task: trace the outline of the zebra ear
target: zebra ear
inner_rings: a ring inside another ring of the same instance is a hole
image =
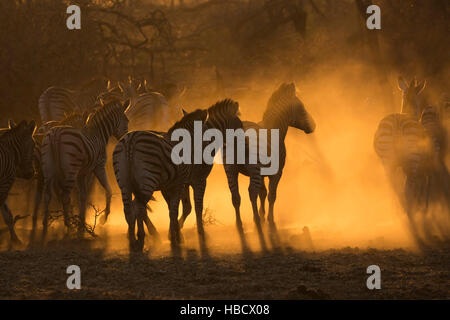
[[[128,99],[123,103],[122,108],[122,112],[126,113],[125,112],[128,107],[129,107],[130,103],[130,99]]]
[[[422,80],[424,81],[419,82],[419,84],[415,87],[416,93],[417,94],[421,93],[425,87],[426,85],[426,80]]]
[[[406,91],[408,87],[408,85],[406,81],[405,81],[403,77],[399,76],[398,79],[398,86],[399,90],[404,91]]]
[[[15,121],[11,119],[8,121],[8,125],[9,129],[12,129],[16,127],[18,125],[14,122]]]

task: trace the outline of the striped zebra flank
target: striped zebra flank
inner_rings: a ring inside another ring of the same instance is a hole
[[[67,126],[58,126],[49,130],[44,139],[42,146],[42,165],[44,180],[44,204],[43,239],[46,235],[48,222],[49,208],[53,188],[62,201],[65,224],[68,228],[68,222],[70,206],[70,197],[73,187],[77,184],[80,197],[80,226],[78,230],[81,235],[84,229],[87,195],[87,185],[93,173],[106,192],[105,222],[110,212],[111,190],[107,177],[105,168],[106,158],[106,146],[111,136],[119,139],[128,131],[128,120],[124,113],[129,104],[129,100],[122,104],[118,101],[114,101],[99,108],[89,115],[85,126],[80,129]]]
[[[9,192],[16,178],[30,179],[34,176],[33,159],[34,146],[33,133],[35,129],[35,121],[28,122],[23,121],[16,125],[13,121],[9,121],[9,128],[0,130],[0,207],[5,222],[9,230],[12,243],[21,243],[15,232],[14,227],[14,219],[10,210],[6,202]]]
[[[144,244],[145,233],[143,225],[147,215],[147,204],[155,191],[161,191],[169,207],[170,227],[169,233],[173,251],[178,249],[181,238],[178,222],[178,209],[184,186],[188,183],[192,170],[192,165],[184,163],[177,165],[172,162],[171,154],[174,143],[170,139],[172,132],[177,129],[186,129],[193,136],[194,126],[194,121],[200,121],[205,122],[207,115],[207,110],[197,110],[186,115],[179,121],[164,135],[149,131],[137,131],[131,132],[122,137],[116,146],[113,153],[113,163],[116,179],[121,190],[125,216],[128,226],[128,233],[130,249],[136,251],[142,251]],[[135,228],[137,222],[137,240]]]

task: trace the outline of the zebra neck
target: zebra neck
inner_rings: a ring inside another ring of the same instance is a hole
[[[19,143],[20,143],[17,139],[15,136],[6,138],[6,141],[0,141],[5,143],[3,145],[6,152],[6,154],[11,155],[13,156],[15,164],[19,164],[21,159],[21,153],[18,147]]]
[[[288,129],[288,125],[287,121],[281,121],[281,119],[277,118],[275,119],[263,119],[262,123],[262,127],[266,129],[278,129],[279,131],[279,139],[284,142]],[[268,134],[270,137],[270,132]]]
[[[112,134],[112,130],[110,126],[109,127],[108,122],[101,122],[97,123],[97,122],[91,126],[87,126],[84,130],[85,135],[91,140],[94,140],[101,144],[102,146],[106,146]]]

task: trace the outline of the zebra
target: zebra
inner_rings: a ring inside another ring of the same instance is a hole
[[[257,131],[261,129],[279,129],[279,171],[274,175],[267,176],[269,180],[269,209],[268,220],[272,231],[276,230],[274,220],[274,205],[276,198],[277,187],[280,180],[285,163],[286,155],[286,148],[284,142],[289,126],[302,130],[307,134],[314,132],[316,125],[314,120],[296,95],[295,83],[283,83],[277,88],[269,99],[266,109],[264,113],[262,122],[258,123],[247,121],[242,122],[244,130],[253,129]],[[265,202],[267,195],[267,190],[264,183],[265,176],[260,174],[262,163],[250,164],[248,157],[250,153],[246,152],[245,164],[227,164],[226,159],[226,145],[223,153],[224,161],[224,167],[229,187],[232,197],[232,201],[236,217],[236,224],[240,237],[243,248],[246,249],[244,234],[240,212],[240,206],[241,198],[239,193],[238,178],[239,173],[250,177],[249,194],[252,206],[254,221],[257,228],[259,238],[262,249],[267,250],[262,232],[261,225],[265,218]],[[187,209],[183,214],[181,222],[183,223],[189,213]],[[268,133],[268,137],[267,146],[271,145],[271,137]],[[260,197],[260,209],[258,213],[257,198]]]
[[[14,222],[12,214],[6,202],[8,194],[16,177],[17,178],[31,179],[34,175],[33,160],[34,144],[33,135],[35,128],[35,121],[22,121],[17,125],[10,119],[8,129],[1,130],[0,135],[0,206],[5,222],[7,225],[10,233],[11,241],[18,244],[20,241],[15,232],[14,227]]]
[[[89,115],[85,126],[80,129],[64,126],[60,126],[50,129],[44,139],[42,146],[42,166],[44,178],[44,199],[43,240],[47,232],[49,208],[52,192],[52,188],[59,191],[59,195],[62,200],[65,224],[68,228],[68,223],[70,200],[70,194],[76,182],[80,196],[80,223],[79,234],[82,235],[84,228],[87,194],[87,185],[92,172],[96,177],[106,192],[105,222],[110,212],[111,190],[107,177],[105,168],[106,158],[106,146],[111,136],[119,140],[128,130],[128,120],[125,114],[125,110],[130,105],[128,100],[124,103],[114,101],[100,107]]]
[[[137,80],[130,77],[126,83],[119,82],[117,86],[104,93],[99,96],[100,100],[106,102],[115,99],[125,100],[126,99],[130,99],[130,106],[127,110],[126,114],[130,122],[130,131],[148,130],[167,131],[169,128],[171,123],[172,117],[166,98],[160,93],[148,90],[145,82],[144,86]]]
[[[187,217],[190,213],[192,207],[190,202],[189,185],[193,189],[197,228],[201,250],[206,254],[206,246],[205,235],[203,225],[203,201],[208,177],[214,164],[207,164],[203,160],[201,164],[194,164],[190,178],[183,191],[182,199],[183,209],[182,217],[179,220],[180,229],[182,228]],[[214,129],[219,130],[224,138],[226,135],[226,130],[231,129],[235,130],[244,128],[239,117],[240,114],[238,102],[229,99],[225,99],[216,103],[207,109],[208,116],[207,120],[203,126],[203,130]],[[258,230],[261,230],[260,225],[257,223]]]
[[[422,112],[422,104],[421,99],[419,95],[424,89],[426,85],[426,80],[417,81],[414,77],[409,84],[407,82],[401,75],[398,79],[398,87],[402,92],[402,96],[401,109],[400,113],[407,114],[414,119],[417,120],[419,119]]]
[[[250,176],[250,183],[249,190],[255,221],[258,214],[257,209],[257,200],[258,194],[260,199],[260,206],[259,215],[262,222],[265,220],[265,201],[267,196],[269,207],[267,219],[272,232],[276,230],[274,219],[274,206],[276,199],[278,185],[281,178],[286,159],[286,152],[285,139],[289,127],[293,127],[301,130],[308,135],[315,131],[316,124],[313,118],[306,109],[303,103],[296,95],[296,88],[294,83],[282,83],[273,93],[269,99],[261,122],[257,124],[250,122],[244,122],[244,128],[265,129],[279,129],[278,145],[279,159],[279,168],[276,174],[262,177],[260,172],[260,165],[224,165],[232,198],[233,205],[235,209],[237,225],[241,225],[239,208],[240,206],[240,198],[238,184],[238,173]],[[270,130],[268,130],[267,145],[271,147],[271,139]],[[264,181],[267,176],[269,181],[268,185],[269,189],[268,196]],[[257,177],[261,175],[261,180]]]
[[[33,161],[35,169],[37,181],[37,184],[35,192],[34,207],[32,219],[32,230],[30,238],[32,241],[34,238],[35,232],[37,225],[37,217],[40,205],[42,199],[44,182],[44,177],[42,167],[42,143],[45,136],[50,129],[57,126],[69,126],[75,128],[81,129],[85,124],[89,113],[85,112],[81,114],[73,112],[73,113],[65,115],[64,119],[60,121],[50,121],[44,124],[36,130],[34,136],[35,144],[34,157]]]
[[[172,126],[165,135],[149,131],[133,131],[123,136],[117,144],[113,153],[113,163],[116,179],[121,190],[125,216],[128,226],[128,233],[130,250],[137,251],[142,251],[144,244],[145,232],[143,228],[143,223],[147,214],[146,207],[154,192],[160,190],[169,207],[170,227],[169,234],[173,252],[178,252],[181,238],[178,222],[178,209],[183,190],[188,181],[192,171],[192,165],[184,163],[177,165],[172,162],[171,157],[173,143],[169,138],[175,129],[185,129],[193,135],[194,121],[200,121],[204,123],[207,117],[207,111],[198,109],[186,115]],[[136,240],[135,230],[136,220],[138,229]]]
[[[82,113],[87,110],[91,110],[93,106],[98,105],[98,96],[106,90],[111,89],[111,83],[109,80],[106,85],[104,80],[100,78],[100,81],[92,80],[86,85],[82,87],[80,91],[76,91],[61,87],[52,86],[45,90],[40,96],[38,105],[42,123],[46,123],[50,121],[59,121],[65,118],[65,114],[76,112]]]
[[[430,173],[430,162],[433,156],[433,151],[430,147],[431,143],[423,125],[408,114],[395,113],[386,116],[381,120],[375,133],[373,144],[376,153],[381,160],[386,172],[388,180],[396,193],[408,217],[412,234],[420,246],[423,244],[420,239],[417,227],[415,223],[415,214],[427,211],[428,195],[428,184]],[[404,172],[404,178],[399,178],[396,173],[398,168]]]

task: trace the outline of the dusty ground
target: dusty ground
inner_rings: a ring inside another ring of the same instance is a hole
[[[386,250],[347,248],[317,252],[304,252],[286,245],[278,252],[262,253],[256,250],[251,254],[245,255],[233,250],[221,250],[220,246],[212,247],[210,258],[201,258],[196,248],[190,248],[188,238],[182,258],[171,258],[167,243],[163,243],[163,249],[146,251],[143,255],[131,256],[124,250],[111,250],[111,243],[107,245],[101,241],[52,240],[45,247],[19,250],[5,250],[0,252],[0,299],[203,299],[450,299],[450,249],[433,250],[423,255],[402,249]],[[81,266],[82,289],[73,291],[66,289],[66,267],[73,264]],[[373,264],[379,265],[381,269],[382,290],[368,290],[366,286],[366,267]]]

